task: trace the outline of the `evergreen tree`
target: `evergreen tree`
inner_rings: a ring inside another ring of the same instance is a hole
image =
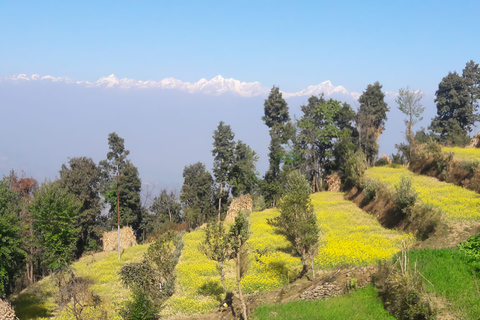
[[[429,128],[438,136],[440,141],[444,143],[451,143],[457,145],[463,145],[469,142],[468,133],[472,131],[475,123],[480,120],[480,116],[476,113],[478,106],[476,103],[479,93],[478,85],[480,80],[478,65],[471,61],[466,65],[463,76],[458,75],[456,72],[450,73],[442,79],[436,92],[437,114],[434,118]]]
[[[382,87],[377,80],[373,85],[369,84],[358,100],[360,104],[357,116],[357,124],[359,132],[359,140],[361,149],[366,155],[368,163],[371,165],[374,161],[378,154],[378,138],[385,128],[385,121],[388,119],[386,114],[389,110],[387,104],[384,100],[385,94],[381,91]]]
[[[234,160],[230,172],[229,182],[232,187],[231,191],[233,196],[237,197],[243,194],[252,194],[256,185],[258,182],[256,167],[255,163],[258,161],[258,156],[248,145],[239,140],[236,144],[234,152]]]
[[[185,167],[183,173],[184,182],[181,189],[180,200],[183,205],[183,209],[187,219],[192,228],[200,225],[213,215],[212,192],[213,179],[210,173],[206,169],[204,164],[199,162]]]
[[[66,189],[68,193],[74,196],[81,205],[76,226],[81,228],[77,245],[77,257],[81,255],[86,248],[95,249],[102,234],[103,229],[99,225],[99,218],[102,207],[99,195],[99,186],[100,180],[98,168],[91,158],[81,157],[76,157],[69,160],[69,166],[63,164],[60,172],[60,178],[59,183],[61,187]]]
[[[37,235],[37,242],[41,251],[41,256],[42,266],[48,270],[55,270],[69,265],[74,257],[75,247],[80,228],[76,226],[76,222],[81,205],[77,200],[64,189],[60,187],[59,183],[46,181],[41,186],[35,193],[34,200],[29,207],[29,211],[32,213],[34,221],[34,229]]]
[[[108,141],[110,151],[107,154],[107,160],[102,160],[99,165],[101,176],[101,186],[100,190],[108,204],[110,205],[109,218],[111,227],[117,226],[118,222],[117,211],[117,190],[116,175],[119,174],[119,180],[118,187],[119,191],[120,217],[120,227],[130,225],[135,231],[138,238],[141,234],[140,226],[144,217],[147,213],[141,206],[141,182],[138,170],[127,158],[130,152],[124,148],[124,139],[120,138],[115,132],[109,134]]]
[[[269,129],[269,133],[271,138],[269,149],[269,168],[265,176],[266,187],[265,188],[265,198],[274,205],[281,193],[280,180],[280,170],[282,159],[285,153],[284,146],[294,135],[294,129],[288,111],[287,104],[283,98],[279,88],[274,86],[271,90],[268,99],[265,100],[264,105],[264,115],[262,119]]]
[[[7,183],[4,179],[0,181],[0,298],[3,298],[7,295],[13,292],[15,281],[20,274],[23,268],[25,256],[25,252],[22,248],[23,242],[20,236],[20,222],[18,216],[20,208],[17,204],[17,193],[7,187]]]
[[[213,172],[215,177],[215,181],[219,184],[218,204],[219,202],[218,213],[218,220],[220,220],[221,206],[223,201],[225,206],[230,192],[230,188],[228,184],[231,173],[231,168],[234,161],[234,153],[235,143],[233,140],[235,136],[229,125],[225,125],[222,120],[214,132],[213,138],[214,140],[212,154],[214,157],[214,163]]]

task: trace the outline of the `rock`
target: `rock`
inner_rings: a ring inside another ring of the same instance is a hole
[[[468,146],[464,147],[467,148],[479,148],[480,146],[480,132],[478,132],[471,140]]]

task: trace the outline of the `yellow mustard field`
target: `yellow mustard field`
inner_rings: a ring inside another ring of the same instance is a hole
[[[401,177],[405,175],[412,177],[412,186],[418,194],[418,198],[424,203],[438,208],[444,213],[447,220],[480,220],[480,196],[473,191],[448,183],[440,181],[434,178],[415,174],[404,168],[378,167],[372,167],[366,171],[367,176],[381,182],[385,183],[393,188],[399,182]]]
[[[86,256],[73,263],[72,268],[77,276],[90,279],[92,282],[90,289],[102,299],[102,310],[92,308],[88,308],[84,312],[86,318],[99,319],[97,318],[114,319],[121,319],[116,311],[120,307],[120,303],[130,296],[130,291],[122,285],[118,273],[123,265],[134,262],[138,262],[142,260],[144,252],[148,249],[148,245],[139,245],[122,250],[121,259],[119,262],[117,252],[103,252],[92,255]],[[36,283],[14,298],[13,301],[16,306],[17,315],[21,318],[32,319],[45,319],[53,316],[57,319],[65,320],[70,319],[75,319],[73,315],[69,314],[65,310],[55,315],[58,306],[55,301],[59,289],[54,285],[53,279],[49,276]]]
[[[454,154],[454,158],[461,160],[468,161],[473,161],[477,160],[480,161],[480,149],[478,148],[469,148],[449,147],[446,147],[442,148],[443,153],[444,152],[453,152]]]
[[[330,268],[347,265],[369,265],[389,257],[400,250],[402,240],[412,238],[412,236],[383,228],[375,218],[365,213],[354,204],[343,199],[344,195],[339,193],[324,192],[312,195],[311,197],[321,230],[319,253],[315,260],[316,268]],[[280,213],[275,209],[269,209],[264,211],[252,213],[249,218],[251,235],[248,244],[249,252],[249,268],[242,281],[242,290],[247,293],[272,290],[284,286],[301,271],[301,263],[292,246],[266,222]],[[211,296],[202,294],[202,287],[221,288],[220,277],[216,269],[216,263],[208,259],[197,250],[204,236],[202,228],[183,236],[185,246],[176,269],[177,283],[175,294],[167,301],[162,315],[203,313],[211,310],[220,303]],[[229,290],[236,290],[235,264],[231,261],[226,264],[226,285]]]

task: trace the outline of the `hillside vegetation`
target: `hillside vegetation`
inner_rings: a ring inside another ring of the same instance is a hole
[[[399,183],[402,176],[410,176],[412,179],[412,186],[418,194],[418,198],[425,204],[439,208],[445,215],[446,220],[465,221],[471,220],[480,221],[480,198],[476,192],[460,187],[450,183],[442,182],[435,178],[415,174],[411,172],[406,168],[394,168],[385,166],[383,167],[373,167],[367,170],[366,176],[386,184],[392,188]]]
[[[443,147],[442,150],[444,152],[453,152],[454,154],[454,158],[459,160],[468,161],[480,161],[480,149],[476,148],[470,148],[450,147]]]
[[[352,203],[343,199],[342,193],[321,192],[311,196],[321,229],[319,253],[315,260],[316,268],[329,269],[339,266],[348,266],[369,265],[389,257],[400,250],[401,241],[413,237],[391,230],[384,229],[375,218],[367,214]],[[242,289],[247,293],[267,291],[282,287],[298,275],[302,267],[300,260],[289,243],[266,222],[280,213],[275,209],[269,209],[261,212],[255,212],[250,215],[251,235],[248,242],[250,253],[248,271],[242,280]],[[183,236],[185,246],[176,269],[177,279],[176,292],[167,302],[162,315],[203,313],[210,311],[219,304],[223,292],[215,263],[199,252],[198,248],[204,236],[202,228]],[[232,262],[226,265],[226,283],[229,290],[235,290],[234,267]]]

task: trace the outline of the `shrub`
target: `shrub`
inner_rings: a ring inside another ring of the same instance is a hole
[[[389,161],[385,158],[380,158],[379,160],[375,162],[375,166],[384,166],[389,164]]]
[[[261,195],[257,196],[253,196],[253,211],[255,212],[259,212],[265,210],[266,206],[264,197]]]
[[[365,155],[360,151],[358,151],[347,160],[345,167],[345,185],[347,188],[355,186],[363,188],[363,181],[365,172],[367,168],[367,164]]]
[[[470,238],[463,242],[458,245],[459,250],[463,252],[464,252],[467,258],[469,265],[474,269],[478,271],[480,271],[480,233],[475,236]]]
[[[363,189],[364,197],[364,201],[369,202],[377,199],[378,193],[380,189],[380,185],[377,181],[372,179],[368,179],[365,184],[365,188]]]
[[[148,297],[146,293],[141,290],[134,290],[132,299],[125,302],[120,310],[121,317],[125,320],[151,320],[156,319],[156,314],[158,313],[159,309]]]
[[[395,185],[395,205],[398,211],[404,214],[409,214],[411,210],[414,206],[417,198],[417,194],[412,187],[412,181],[411,177],[405,175],[401,177],[399,184]]]

